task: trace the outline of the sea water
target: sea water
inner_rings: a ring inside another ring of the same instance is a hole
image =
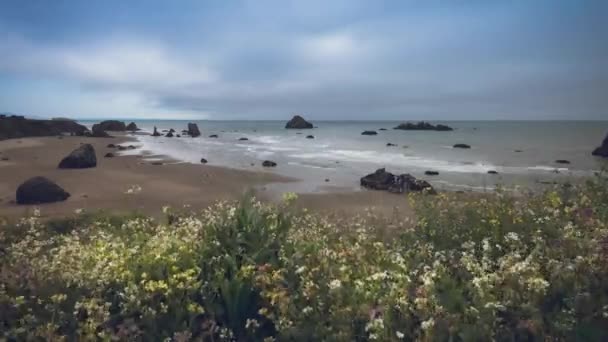
[[[453,127],[454,131],[446,132],[393,130],[400,122],[378,121],[314,121],[316,128],[301,130],[285,129],[285,121],[190,121],[197,123],[202,135],[192,139],[186,136],[170,138],[145,135],[134,135],[142,148],[127,153],[145,153],[149,155],[166,156],[178,161],[199,164],[202,157],[211,165],[257,171],[272,172],[301,180],[286,186],[295,191],[323,191],[329,189],[359,190],[359,178],[382,167],[396,174],[407,173],[428,180],[438,189],[484,191],[493,189],[498,185],[508,188],[518,186],[535,187],[560,181],[578,181],[590,176],[606,167],[606,161],[591,155],[591,151],[599,145],[608,131],[608,121],[588,122],[475,121],[437,122]],[[159,131],[173,128],[180,135],[189,121],[168,121],[134,120],[144,132],[152,132],[154,125]],[[261,168],[262,160],[273,160],[279,165],[275,168]],[[458,143],[469,144],[471,149],[458,149],[451,147]],[[378,135],[360,135],[365,130],[375,130]],[[424,176],[426,170],[440,172],[437,176]],[[554,163],[559,159],[569,160],[570,164]],[[498,175],[487,174],[489,170],[497,171]],[[315,139],[307,139],[306,135],[313,135]],[[215,133],[219,138],[208,138]],[[82,122],[90,126],[94,122]],[[245,137],[248,141],[238,141]],[[397,146],[387,146],[388,142]]]

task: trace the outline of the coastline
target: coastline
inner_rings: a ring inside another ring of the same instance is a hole
[[[0,157],[9,159],[0,161],[0,217],[15,218],[25,216],[36,208],[40,209],[42,217],[63,217],[79,212],[109,211],[113,214],[135,212],[156,216],[162,213],[162,207],[169,205],[175,208],[187,206],[195,210],[201,210],[218,201],[238,199],[250,192],[263,201],[278,201],[282,196],[282,191],[273,190],[273,186],[297,180],[268,171],[258,170],[250,171],[200,164],[177,162],[162,156],[136,155],[123,155],[114,148],[107,148],[108,144],[128,144],[137,142],[132,136],[115,134],[113,138],[93,138],[72,136],[12,139],[0,141]],[[299,194],[295,206],[329,214],[352,215],[371,210],[386,214],[398,213],[407,216],[411,213],[406,199],[402,196],[376,191],[343,191],[339,188],[328,188],[327,192]],[[22,182],[34,176],[44,176],[54,181],[72,195],[66,201],[39,205],[19,205],[15,203],[15,191]],[[60,160],[83,143],[93,144],[97,157],[97,168],[62,170],[56,168]],[[117,154],[112,158],[103,158],[108,151]]]

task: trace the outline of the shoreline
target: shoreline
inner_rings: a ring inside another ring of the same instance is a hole
[[[282,198],[281,185],[298,181],[294,178],[289,178],[273,172],[243,170],[202,164],[198,165],[174,160],[160,155],[142,155],[140,149],[138,155],[122,155],[115,148],[107,148],[108,144],[129,144],[138,140],[127,135],[117,135],[111,138],[95,138],[71,136],[23,138],[0,141],[0,158],[9,158],[0,162],[0,217],[12,218],[23,217],[38,207],[43,217],[51,218],[69,216],[77,212],[109,211],[113,214],[136,212],[156,216],[162,213],[162,207],[169,206],[176,208],[187,206],[195,210],[201,210],[220,200],[238,200],[246,193],[251,193],[262,201],[275,202]],[[330,214],[351,215],[371,210],[384,214],[400,213],[407,216],[411,214],[407,200],[402,196],[379,191],[345,191],[338,188],[327,188],[328,192],[297,194],[296,207]],[[54,181],[72,195],[66,201],[39,205],[19,205],[15,203],[15,191],[22,182],[34,176],[44,176]],[[96,168],[61,170],[57,168],[59,161],[73,150],[84,143],[91,143],[96,150],[97,164]],[[103,158],[108,151],[117,155],[112,158]],[[155,165],[159,160],[163,165]]]

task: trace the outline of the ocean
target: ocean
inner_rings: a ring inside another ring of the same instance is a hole
[[[542,187],[553,182],[578,181],[590,176],[608,166],[606,161],[591,155],[591,151],[599,145],[608,131],[608,122],[541,121],[475,121],[435,122],[449,125],[455,129],[450,132],[392,130],[400,121],[313,121],[317,128],[306,130],[286,130],[284,121],[170,121],[134,120],[144,132],[152,132],[154,125],[160,130],[174,128],[179,135],[189,122],[196,122],[202,134],[199,138],[184,137],[178,138],[152,137],[148,135],[135,135],[140,149],[123,153],[144,153],[150,157],[167,156],[178,161],[199,164],[201,158],[207,159],[209,165],[276,173],[299,179],[296,183],[276,185],[286,191],[313,192],[344,190],[360,190],[359,178],[380,168],[384,168],[393,173],[408,173],[431,182],[437,189],[454,190],[490,191],[500,186],[506,189]],[[275,168],[261,168],[262,160],[273,160],[279,165]],[[454,149],[453,144],[469,144],[471,149]],[[374,136],[360,135],[365,130],[374,130],[379,133]],[[424,171],[438,171],[438,176],[426,176]],[[557,164],[558,159],[568,160],[571,164]],[[489,170],[497,171],[498,175],[488,174]],[[83,121],[85,125],[91,126],[94,122]],[[313,135],[315,139],[307,139],[306,135]],[[219,138],[208,138],[215,133]]]

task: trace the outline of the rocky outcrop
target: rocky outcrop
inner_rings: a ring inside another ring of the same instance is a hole
[[[158,131],[156,126],[154,126],[154,130],[153,131],[152,136],[157,137],[161,136],[161,135]]]
[[[435,191],[429,183],[423,180],[419,180],[409,174],[395,175],[382,168],[371,174],[362,177],[360,181],[361,186],[370,189],[388,191],[394,193],[398,193],[419,192],[424,191],[430,193],[435,193]]]
[[[420,130],[441,131],[451,131],[454,129],[443,124],[434,125],[424,121],[422,121],[417,123],[413,123],[409,122],[400,124],[392,129],[401,130]]]
[[[58,167],[61,169],[71,169],[90,168],[96,166],[97,162],[95,151],[91,144],[84,144],[79,147],[73,151],[60,162]]]
[[[192,137],[197,137],[201,135],[201,134],[198,127],[196,123],[188,123],[188,135],[190,135]]]
[[[454,148],[466,149],[470,149],[471,147],[470,145],[464,144],[454,144],[453,147]]]
[[[592,153],[592,155],[601,157],[608,158],[608,134],[607,134],[603,141],[601,146],[597,147]]]
[[[27,119],[22,116],[13,116],[0,117],[0,140],[16,138],[52,136],[66,134],[82,136],[89,130],[86,127],[70,120],[37,120]]]
[[[277,163],[269,160],[265,160],[264,162],[263,160],[262,166],[265,167],[276,167],[277,165]]]
[[[298,115],[296,115],[289,121],[288,121],[285,127],[287,129],[311,129],[313,128],[313,124],[305,120],[302,116]]]
[[[92,128],[92,133],[89,135],[92,137],[97,137],[106,138],[111,136],[106,132],[105,131],[100,124],[94,124]]]
[[[174,137],[173,132],[170,131],[164,136],[170,138]]]
[[[133,122],[129,123],[126,127],[126,130],[131,131],[138,131],[139,129],[135,123]]]
[[[125,131],[128,129],[127,128],[124,122],[116,120],[106,120],[99,123],[99,127],[105,131]]]
[[[16,202],[19,204],[39,204],[63,201],[70,197],[70,194],[63,189],[58,185],[52,181],[44,177],[33,177],[21,184],[16,191]]]
[[[377,135],[377,132],[375,131],[367,130],[365,131],[364,131],[360,134],[363,135]]]

